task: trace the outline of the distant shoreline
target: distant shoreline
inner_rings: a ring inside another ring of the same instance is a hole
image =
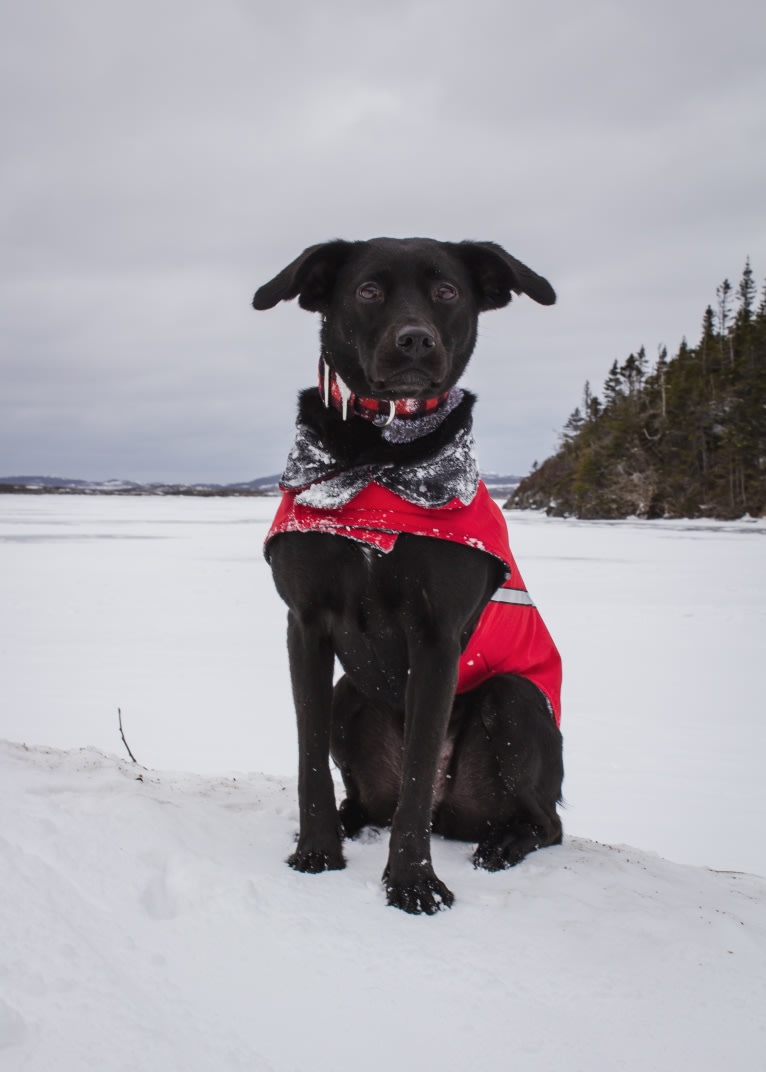
[[[0,494],[14,494],[37,495],[42,494],[104,496],[172,496],[210,498],[215,497],[253,497],[276,496],[280,494],[279,476],[271,475],[248,482],[224,484],[143,483],[125,480],[91,481],[86,480],[36,476],[0,477]],[[496,474],[483,474],[483,478],[492,496],[499,499],[506,498],[516,489],[521,478],[514,476],[503,476]]]
[[[0,495],[7,494],[41,495],[46,494],[63,495],[112,496],[148,496],[215,497],[255,497],[274,496],[279,493],[276,487],[266,489],[226,487],[212,488],[201,486],[173,485],[143,485],[110,488],[102,486],[56,485],[34,485],[7,483],[0,482]]]

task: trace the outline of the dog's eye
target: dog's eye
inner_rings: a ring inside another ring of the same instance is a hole
[[[359,299],[365,302],[373,302],[382,301],[383,297],[383,290],[377,283],[371,282],[365,282],[358,287],[356,292]]]
[[[440,282],[433,288],[433,296],[434,300],[442,302],[450,302],[455,300],[458,296],[457,288],[452,284],[445,282]]]

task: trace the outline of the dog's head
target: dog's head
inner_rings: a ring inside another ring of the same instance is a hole
[[[322,315],[321,343],[323,357],[356,394],[383,400],[406,398],[425,399],[439,396],[457,383],[474,349],[479,313],[508,305],[513,293],[526,294],[544,306],[556,302],[551,284],[493,242],[441,242],[423,238],[401,239],[378,238],[367,241],[353,242],[338,240],[311,246],[256,293],[252,305],[260,311],[297,297],[302,308]]]

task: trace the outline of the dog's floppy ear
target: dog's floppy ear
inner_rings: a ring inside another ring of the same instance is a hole
[[[507,252],[498,243],[465,241],[457,244],[456,249],[473,276],[478,291],[481,311],[503,307],[511,301],[513,291],[518,294],[524,293],[540,304],[553,305],[557,297],[549,282]]]
[[[337,272],[352,247],[352,243],[341,240],[336,240],[309,247],[275,277],[257,290],[252,303],[255,310],[265,310],[274,307],[278,302],[290,300],[298,296],[300,307],[310,311],[324,311],[329,301]]]

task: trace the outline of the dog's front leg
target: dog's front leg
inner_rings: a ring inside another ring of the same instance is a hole
[[[288,858],[289,865],[298,871],[312,873],[345,868],[341,845],[341,831],[329,761],[329,753],[334,655],[329,638],[318,627],[299,622],[292,612],[288,615],[288,647],[292,685],[297,721],[299,753],[299,780],[298,784],[300,827],[296,851]]]
[[[425,913],[430,915],[453,904],[454,896],[435,874],[431,859],[431,828],[434,786],[456,687],[459,646],[457,642],[432,645],[419,652],[411,668],[407,686],[401,794],[392,825],[388,863],[384,875],[388,904],[414,914]]]

